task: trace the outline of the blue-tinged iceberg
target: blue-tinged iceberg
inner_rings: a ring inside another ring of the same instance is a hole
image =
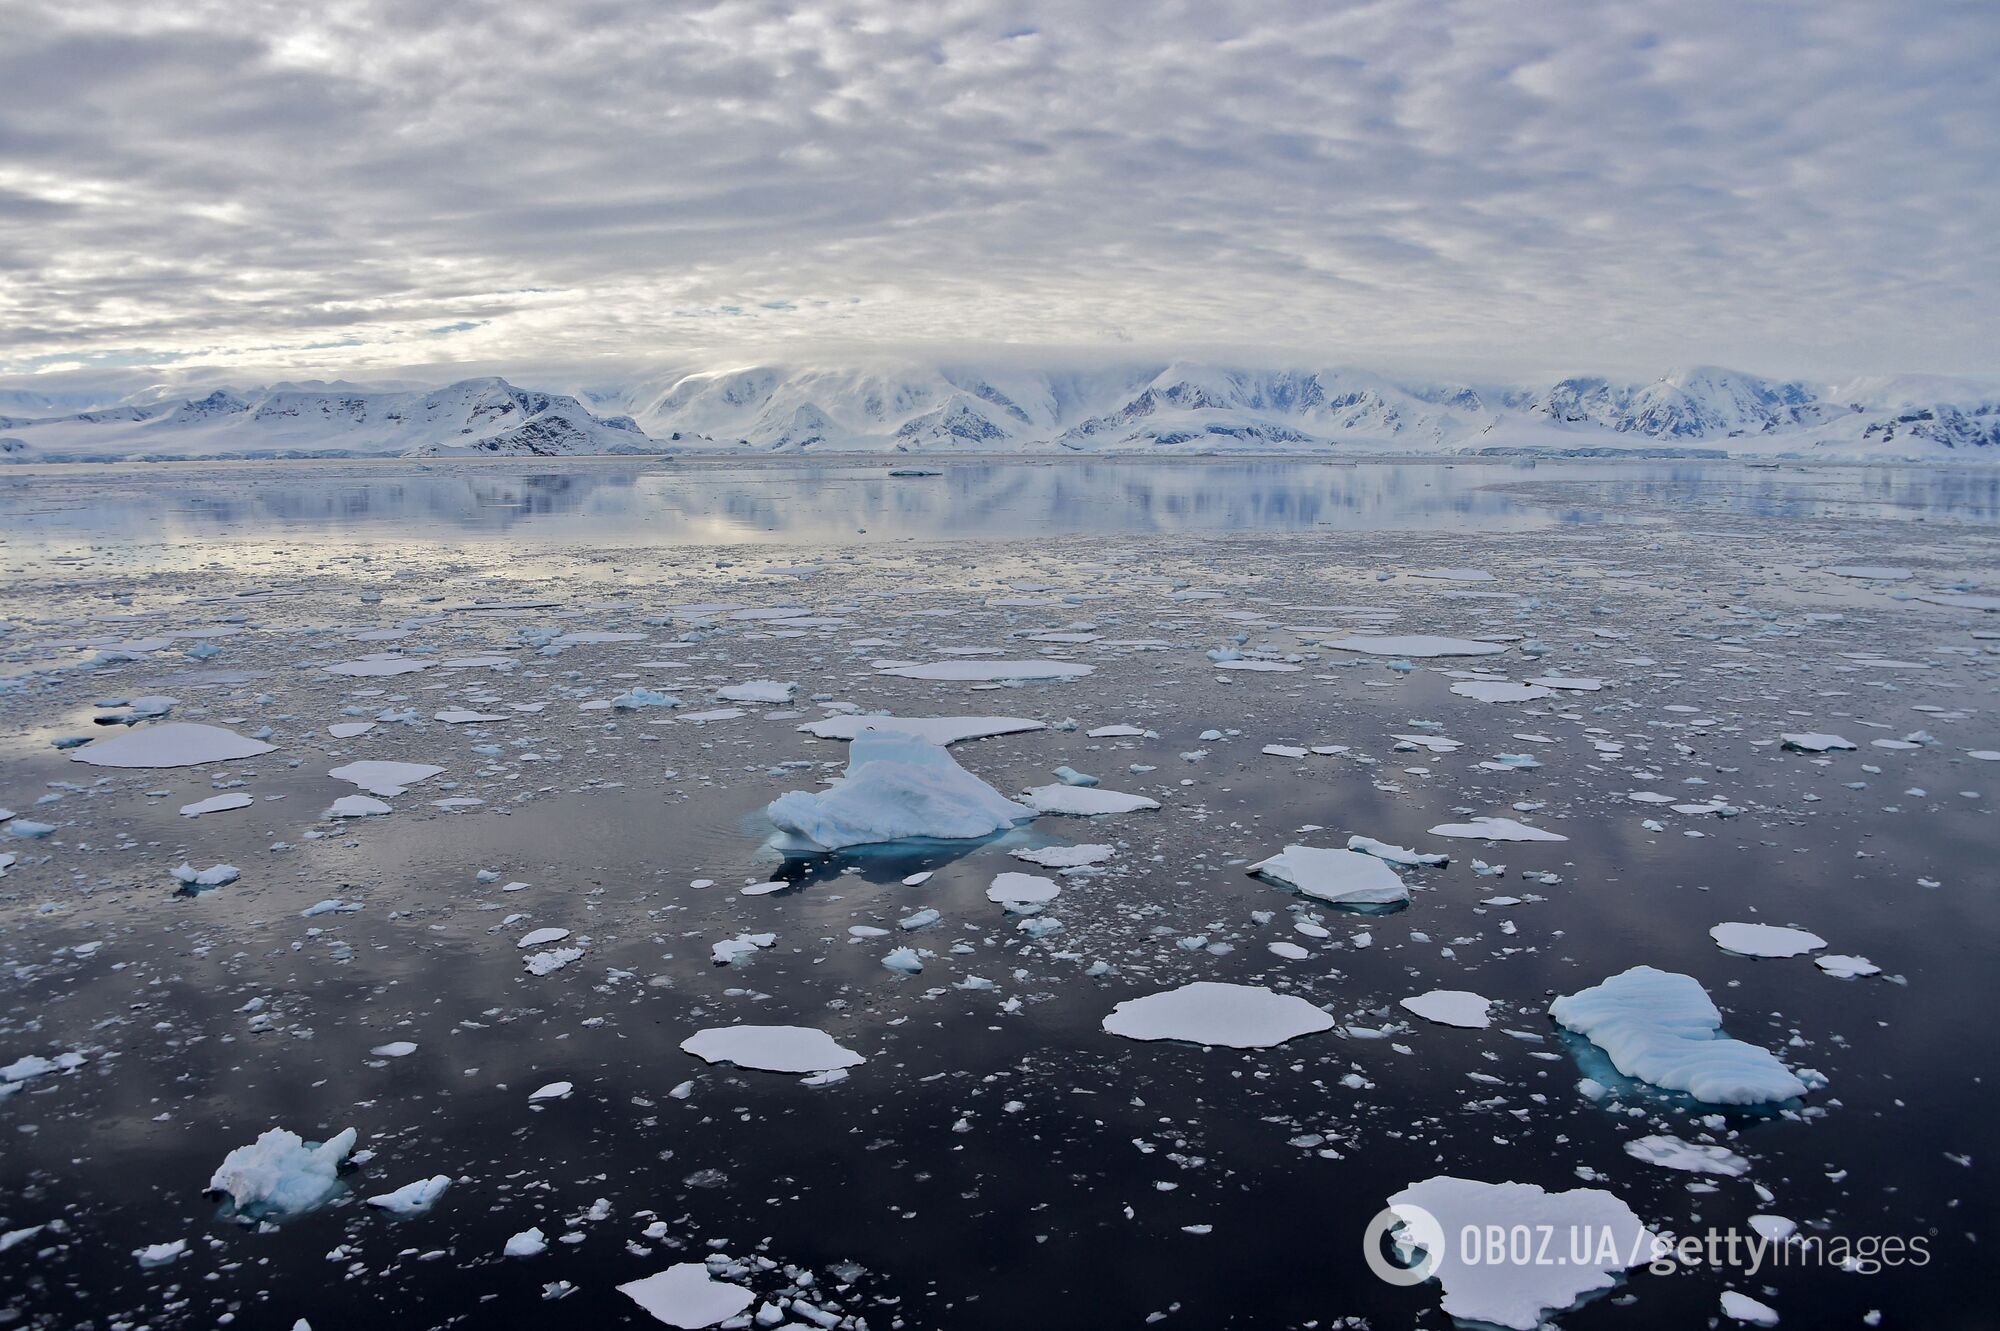
[[[1683,1091],[1704,1102],[1722,1105],[1749,1105],[1785,1101],[1805,1094],[1808,1085],[1765,1049],[1720,1034],[1722,1016],[1698,981],[1689,976],[1639,965],[1580,992],[1555,999],[1549,1013],[1561,1025],[1601,1046],[1620,1073],[1668,1090]]]
[[[1008,798],[960,766],[947,749],[918,736],[884,731],[863,731],[852,741],[845,776],[824,792],[791,791],[769,804],[766,813],[785,836],[780,844],[784,849],[830,851],[847,847],[916,838],[977,839],[1005,830],[1035,817],[1035,811]]]

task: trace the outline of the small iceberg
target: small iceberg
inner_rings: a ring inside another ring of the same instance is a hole
[[[822,851],[915,838],[962,840],[986,837],[1032,819],[1036,811],[1006,798],[985,782],[963,769],[945,748],[914,735],[869,730],[854,736],[844,777],[825,792],[789,792],[768,805],[766,814],[786,836],[779,848]]]
[[[1580,992],[1555,999],[1548,1012],[1561,1025],[1602,1048],[1620,1073],[1665,1089],[1685,1092],[1706,1103],[1722,1105],[1752,1105],[1785,1101],[1804,1095],[1808,1085],[1765,1049],[1721,1035],[1722,1016],[1699,983],[1689,976],[1639,965]]]
[[[351,1153],[358,1139],[356,1129],[348,1128],[321,1143],[308,1143],[289,1130],[274,1128],[263,1133],[254,1143],[232,1150],[212,1175],[207,1191],[227,1194],[239,1215],[270,1218],[294,1214],[313,1208],[337,1190],[339,1168]]]
[[[1410,899],[1409,889],[1386,861],[1360,851],[1288,845],[1278,854],[1248,867],[1248,873],[1322,901],[1345,906],[1402,904]]]

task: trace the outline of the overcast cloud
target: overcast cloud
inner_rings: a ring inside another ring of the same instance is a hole
[[[1366,365],[1418,358],[1540,369],[1637,368],[1710,360],[1770,372],[1993,371],[2000,359],[2000,6],[1987,1],[1387,0],[1377,3],[655,3],[638,0],[509,0],[505,3],[8,0],[0,10],[0,371],[151,365],[351,374],[451,361],[517,368],[986,341],[1077,347],[1259,346]]]

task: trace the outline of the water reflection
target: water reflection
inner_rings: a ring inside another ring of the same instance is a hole
[[[1646,511],[1704,510],[1772,516],[1942,516],[1983,523],[2000,520],[2000,474],[1986,468],[1847,468],[1769,470],[1714,463],[1350,463],[1294,460],[937,462],[935,476],[892,477],[885,462],[787,465],[571,463],[338,464],[13,472],[0,499],[0,529],[47,544],[108,540],[215,542],[391,536],[404,543],[498,540],[624,546],[781,540],[842,542],[1017,537],[1097,531],[1138,534],[1309,530],[1486,530],[1599,524]]]

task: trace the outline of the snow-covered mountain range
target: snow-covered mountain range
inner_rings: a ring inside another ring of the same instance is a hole
[[[878,360],[834,365],[787,364],[684,370],[549,393],[483,377],[436,387],[313,382],[206,391],[197,396],[161,387],[106,401],[73,394],[0,393],[0,458],[15,461],[324,456],[549,455],[607,453],[1082,452],[1170,454],[1220,452],[1485,453],[1649,453],[2000,461],[2000,384],[1910,375],[1823,386],[1703,366],[1640,382],[1580,376],[1542,384],[1424,381],[1343,368],[1248,367],[1203,361],[1140,362],[1062,369]]]

